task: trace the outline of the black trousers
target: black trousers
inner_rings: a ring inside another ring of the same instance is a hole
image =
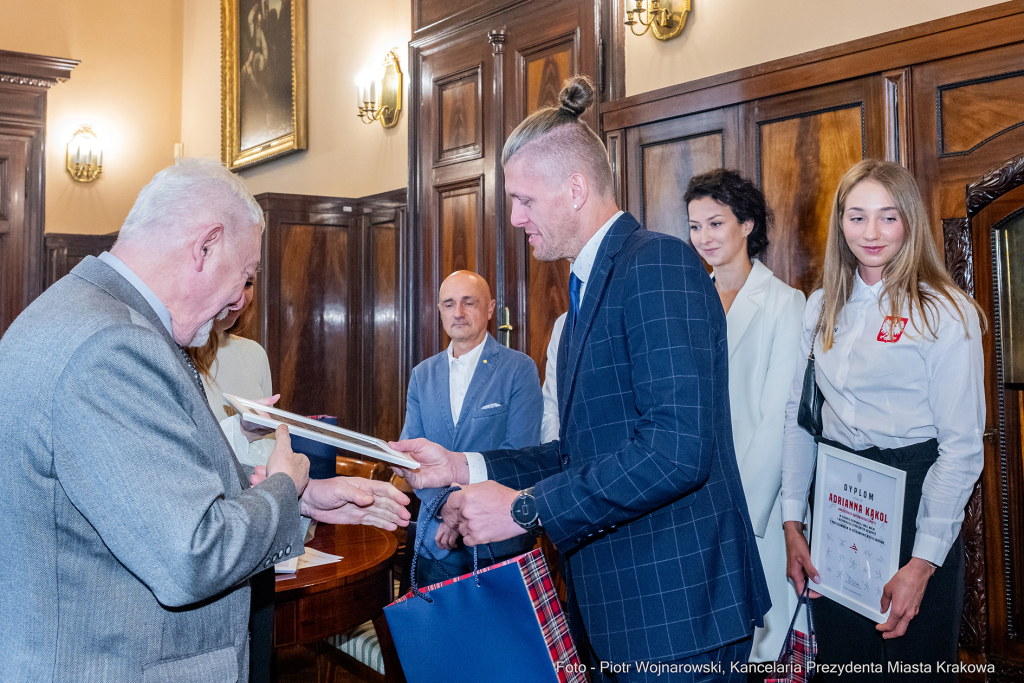
[[[249,683],[271,683],[271,659],[273,636],[274,616],[275,570],[271,568],[254,575],[250,580],[251,596],[251,607],[249,625],[250,636],[249,659]]]
[[[912,619],[904,636],[886,641],[876,629],[876,623],[825,597],[812,600],[813,616],[819,651],[818,662],[828,664],[875,664],[880,671],[875,673],[847,673],[842,676],[823,674],[824,682],[855,680],[868,683],[923,683],[942,682],[957,683],[958,674],[940,671],[941,664],[958,663],[958,640],[964,593],[964,561],[962,540],[958,537],[941,566],[932,575],[921,603],[919,613]],[[925,475],[938,456],[937,440],[929,441],[898,449],[873,448],[856,453],[872,460],[907,472],[899,566],[904,567],[911,559],[916,533],[916,521]],[[821,442],[848,450],[838,444],[821,439]]]

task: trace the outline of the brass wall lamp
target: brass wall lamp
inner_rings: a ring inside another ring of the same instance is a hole
[[[682,0],[683,6],[681,11],[673,12],[669,7],[661,7],[661,0],[635,0],[636,8],[626,10],[627,20],[623,23],[630,28],[634,35],[641,36],[651,31],[656,39],[664,42],[680,35],[684,27],[690,8],[690,0]],[[636,28],[637,23],[645,28],[638,33]]]
[[[390,128],[397,125],[402,103],[402,73],[400,69],[398,57],[394,49],[385,56],[383,76],[379,79],[373,78],[359,85],[358,108],[358,115],[364,123],[368,124],[379,120],[384,128]]]
[[[103,151],[99,140],[90,126],[81,126],[75,132],[66,149],[66,169],[75,181],[86,183],[96,180],[102,171],[102,163]]]

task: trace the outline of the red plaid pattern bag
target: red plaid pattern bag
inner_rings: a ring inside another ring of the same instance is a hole
[[[781,677],[766,679],[764,683],[809,683],[813,677],[813,669],[817,654],[817,647],[814,630],[811,606],[809,595],[809,581],[806,582],[804,591],[800,598],[796,609],[782,650],[776,664],[777,670],[784,673]],[[806,607],[809,633],[805,634],[794,628],[801,606]]]
[[[563,610],[541,550],[536,549],[528,553],[479,570],[426,587],[420,592],[434,602],[426,603],[414,588],[385,608],[385,614],[408,682],[442,681],[449,683],[460,681],[546,680],[561,683],[586,683],[586,666],[582,664],[569,630],[567,616]],[[495,590],[510,583],[522,582],[535,621],[531,625],[518,618],[516,628],[499,625],[504,608],[514,609],[525,605],[515,605],[515,591]],[[421,637],[426,629],[434,630],[435,644],[444,643],[444,657],[436,658],[425,648]],[[546,649],[546,662],[540,662],[534,647],[541,640],[532,638],[530,631],[538,632]],[[460,628],[458,620],[465,617],[470,625],[481,621],[476,616],[483,616],[484,627]],[[545,669],[542,677],[522,678],[531,667]],[[450,605],[442,604],[455,584],[461,584]],[[496,577],[502,574],[501,584],[488,585],[489,574]],[[403,614],[402,604],[416,611],[419,615]],[[492,626],[501,629],[502,633],[484,632]],[[500,653],[492,650],[494,641],[501,644]],[[507,670],[498,664],[507,661]]]

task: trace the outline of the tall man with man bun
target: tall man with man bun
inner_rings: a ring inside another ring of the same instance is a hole
[[[731,431],[725,315],[713,285],[695,252],[678,238],[644,230],[632,216],[617,210],[606,148],[579,116],[594,102],[594,89],[588,78],[569,79],[560,94],[561,107],[538,110],[515,129],[502,150],[506,190],[512,201],[512,223],[526,231],[538,261],[568,260],[571,264],[569,311],[557,356],[560,440],[527,449],[458,454],[421,439],[394,444],[423,463],[419,471],[403,473],[415,487],[464,484],[448,501],[442,514],[447,526],[461,534],[467,546],[546,532],[565,560],[574,635],[597,680],[637,681],[652,680],[747,680],[730,664],[747,662],[753,630],[770,604],[738,472]],[[480,481],[481,464],[486,466],[487,481]]]

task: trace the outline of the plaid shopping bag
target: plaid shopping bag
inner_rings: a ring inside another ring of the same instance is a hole
[[[587,683],[586,674],[568,627],[568,622],[540,548],[494,565],[420,589],[416,584],[414,563],[412,590],[383,609],[408,683],[519,683],[523,681],[554,683]],[[443,500],[439,495],[431,505],[435,512]]]
[[[782,677],[766,679],[764,683],[810,683],[814,673],[808,669],[813,668],[817,653],[817,646],[815,637],[809,591],[811,581],[807,580],[804,591],[800,598],[792,620],[781,652],[777,662],[780,669],[786,672]],[[807,611],[808,627],[809,633],[805,634],[795,629],[795,625],[801,606],[805,607]]]

